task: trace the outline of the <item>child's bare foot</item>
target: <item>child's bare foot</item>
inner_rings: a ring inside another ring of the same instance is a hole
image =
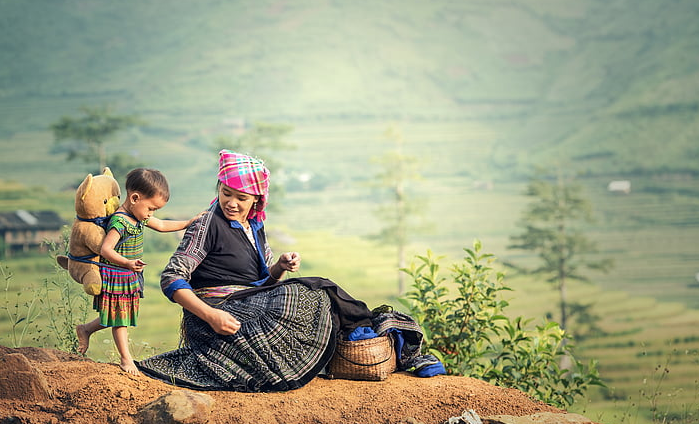
[[[139,375],[140,373],[133,360],[126,360],[122,359],[120,366],[121,369],[126,372],[133,375]]]
[[[78,340],[78,352],[84,355],[89,347],[89,341],[91,333],[85,329],[85,324],[81,324],[76,326],[76,332]]]

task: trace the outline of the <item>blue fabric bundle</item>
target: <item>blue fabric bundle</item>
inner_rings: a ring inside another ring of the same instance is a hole
[[[348,335],[348,341],[354,341],[370,339],[377,337],[377,335],[371,327],[358,327]]]
[[[443,364],[433,355],[420,355],[420,349],[422,342],[422,334],[420,329],[410,316],[394,312],[380,314],[377,323],[383,323],[378,333],[371,327],[363,326],[355,328],[346,338],[350,341],[356,341],[370,339],[383,335],[387,335],[393,339],[398,362],[399,370],[411,370],[417,377],[431,377],[447,373]]]
[[[437,363],[431,364],[426,365],[414,371],[414,374],[420,377],[432,377],[438,375],[446,374],[446,370],[442,363],[438,361]]]

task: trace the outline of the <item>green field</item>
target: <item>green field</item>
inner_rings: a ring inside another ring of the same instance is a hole
[[[598,359],[602,377],[609,388],[593,390],[570,409],[602,422],[651,423],[644,417],[653,402],[657,402],[659,410],[682,414],[685,408],[696,413],[697,369],[699,365],[699,312],[680,303],[659,302],[651,298],[631,295],[624,291],[605,291],[597,285],[574,284],[570,291],[571,298],[593,304],[592,312],[600,317],[598,324],[607,334],[588,338],[577,344],[576,352],[581,360]],[[283,232],[273,235],[276,251],[293,249],[301,251],[304,259],[299,276],[321,275],[330,278],[342,285],[351,294],[366,301],[370,307],[386,303],[399,306],[395,299],[395,276],[391,249],[351,236],[339,236],[326,232]],[[160,294],[157,284],[159,271],[164,265],[168,254],[149,253],[146,296],[142,301],[140,325],[129,332],[134,356],[141,358],[177,347],[180,309]],[[505,282],[515,289],[504,297],[510,301],[509,315],[535,318],[535,323],[541,322],[545,313],[555,313],[552,309],[557,295],[545,284],[522,277],[508,277]],[[49,257],[12,260],[1,262],[14,272],[9,298],[12,302],[17,288],[22,290],[22,299],[32,299],[44,278],[55,278]],[[103,361],[117,361],[110,333],[104,331],[93,336],[88,357]],[[0,324],[3,344],[9,345],[9,324],[0,298],[3,315]],[[29,333],[27,344],[35,344],[31,339],[36,329],[46,327],[46,317],[40,316]],[[656,389],[656,381],[666,367],[670,372]],[[78,296],[82,291],[77,284],[70,282]],[[444,260],[445,273],[450,261]],[[646,390],[647,395],[641,395],[638,390]],[[640,416],[632,420],[629,414]],[[657,393],[657,399],[649,398]]]

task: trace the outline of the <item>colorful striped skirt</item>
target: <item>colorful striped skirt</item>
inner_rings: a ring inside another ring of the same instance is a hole
[[[142,273],[120,268],[115,268],[107,266],[101,266],[100,271],[102,279],[102,289],[100,295],[95,296],[93,304],[94,309],[99,312],[100,324],[105,327],[128,326],[136,326],[137,322],[139,307],[139,302],[143,292],[143,277]]]

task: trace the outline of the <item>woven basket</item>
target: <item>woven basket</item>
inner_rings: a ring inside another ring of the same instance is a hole
[[[338,340],[335,353],[328,365],[328,377],[344,379],[378,381],[385,380],[390,374],[396,370],[396,356],[391,337],[381,336],[370,339],[355,341]]]

